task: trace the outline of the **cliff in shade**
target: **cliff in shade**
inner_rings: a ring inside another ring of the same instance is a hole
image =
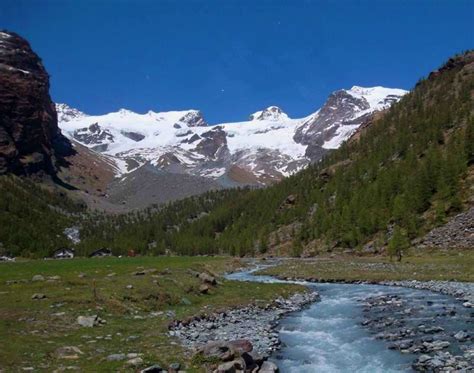
[[[31,48],[28,42],[17,34],[6,31],[0,31],[0,174],[12,173],[20,175],[31,174],[41,171],[51,175],[55,175],[58,163],[62,161],[64,156],[73,152],[70,143],[61,133],[58,127],[55,106],[51,100],[49,93],[49,77],[39,57]]]

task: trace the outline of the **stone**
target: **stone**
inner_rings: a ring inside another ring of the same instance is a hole
[[[434,327],[424,328],[423,332],[428,334],[432,334],[440,332],[445,330],[441,327],[437,326],[432,326]]]
[[[279,370],[276,364],[272,362],[268,361],[264,361],[260,368],[259,373],[274,373],[279,371]]]
[[[248,355],[250,356],[253,361],[254,362],[259,365],[262,365],[265,360],[264,356],[263,356],[258,353],[254,351],[253,351],[251,352],[250,352],[242,354],[242,356],[245,360],[245,356]]]
[[[34,277],[33,275],[32,281],[35,282],[41,281],[45,281],[45,280],[44,276],[40,275],[35,275]]]
[[[144,369],[139,372],[141,373],[159,373],[163,372],[163,370],[160,365],[156,364],[153,365]]]
[[[107,355],[107,360],[110,361],[121,361],[126,359],[126,355],[121,353],[122,354],[112,354],[108,356]]]
[[[31,298],[35,300],[47,299],[45,298],[47,298],[45,294],[40,293],[36,293],[34,294],[33,294]]]
[[[229,361],[233,359],[235,355],[235,351],[227,342],[221,341],[212,341],[201,347],[198,351],[200,353],[204,356],[208,358],[215,358],[220,360],[224,362]]]
[[[216,285],[217,283],[216,278],[204,272],[203,272],[199,274],[199,279],[205,283],[211,284],[212,285]]]
[[[92,315],[94,316],[79,316],[77,319],[77,323],[82,326],[85,327],[93,327],[101,325],[106,323],[107,322],[96,315]]]
[[[134,367],[137,367],[143,364],[143,359],[139,357],[131,359],[126,362],[126,365]]]
[[[432,359],[432,357],[428,355],[422,355],[417,359],[419,363],[424,363]]]
[[[129,290],[133,289],[133,285],[130,284],[126,286],[126,289],[130,289]]]
[[[56,349],[55,353],[58,358],[63,359],[72,360],[76,360],[80,358],[80,357],[83,353],[78,347],[74,346],[64,346],[57,349]]]
[[[169,365],[168,369],[168,373],[176,373],[180,370],[181,366],[181,364],[179,363],[173,363]]]
[[[181,304],[187,305],[191,305],[192,303],[188,298],[184,297],[181,300]]]
[[[246,367],[244,360],[240,358],[238,359],[220,364],[217,369],[217,373],[237,373],[244,372]]]
[[[208,294],[208,293],[210,289],[208,285],[204,284],[201,284],[199,288],[199,292],[202,294]]]
[[[467,341],[469,337],[469,334],[467,332],[463,331],[460,331],[454,335],[454,338],[460,342]]]
[[[250,352],[253,350],[253,346],[251,342],[249,340],[245,339],[241,339],[237,340],[234,340],[229,342],[230,346],[241,355],[244,352]]]

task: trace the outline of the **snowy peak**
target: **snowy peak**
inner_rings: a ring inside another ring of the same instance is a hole
[[[261,120],[280,121],[289,119],[288,115],[282,111],[279,107],[275,106],[271,106],[261,111],[258,111],[250,115],[249,119],[250,121]]]
[[[376,110],[383,110],[387,108],[392,104],[400,99],[404,95],[408,92],[401,89],[387,88],[379,86],[367,88],[358,86],[354,86],[349,90],[345,90],[347,93],[357,99],[365,100],[368,104],[371,109]]]
[[[204,127],[208,126],[208,124],[205,120],[201,112],[197,110],[190,110],[177,121],[189,127]]]
[[[380,86],[367,88],[358,86],[354,86],[348,90],[344,89],[336,91],[330,94],[327,100],[318,112],[312,115],[299,126],[294,135],[294,140],[301,144],[307,145],[306,156],[314,161],[320,159],[328,149],[336,149],[354,133],[360,125],[366,121],[374,112],[384,110],[400,99],[407,91],[396,89],[381,87]]]
[[[55,104],[58,117],[58,122],[68,122],[74,119],[86,117],[88,115],[76,109],[71,107],[66,104],[62,103],[57,103]]]
[[[208,125],[200,111],[195,110],[137,113],[125,109],[99,116],[89,116],[64,104],[58,104],[59,125],[65,134],[89,148],[114,158],[123,175],[145,164],[167,172],[188,174],[222,180],[226,183],[236,177],[260,183],[272,182],[288,176],[304,167],[310,162],[318,161],[328,150],[337,148],[353,134],[375,111],[382,110],[399,100],[406,91],[381,87],[366,88],[355,86],[350,89],[336,91],[330,94],[324,105],[317,111],[301,119],[292,119],[277,106],[270,106],[251,115],[248,121]]]

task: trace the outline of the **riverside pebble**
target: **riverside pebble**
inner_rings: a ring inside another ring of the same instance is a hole
[[[472,344],[465,344],[470,338],[468,332],[460,331],[454,334],[446,332],[445,328],[437,324],[445,320],[457,317],[455,305],[443,306],[432,301],[423,299],[410,300],[396,294],[386,294],[369,297],[361,301],[365,318],[361,324],[375,334],[375,338],[387,341],[389,349],[397,350],[403,353],[420,354],[413,363],[412,368],[417,371],[441,372],[448,371],[468,371],[474,367],[473,350]],[[465,325],[471,325],[468,318]],[[465,311],[463,317],[467,316]]]
[[[279,319],[291,312],[299,311],[307,305],[319,299],[319,294],[316,292],[297,293],[286,299],[279,298],[263,307],[253,305],[245,307],[217,313],[202,317],[195,317],[189,320],[173,321],[170,326],[169,335],[176,337],[180,340],[181,344],[188,348],[197,348],[211,341],[249,340],[253,346],[253,351],[264,356],[268,356],[274,351],[278,349],[280,344],[278,333],[275,329]]]

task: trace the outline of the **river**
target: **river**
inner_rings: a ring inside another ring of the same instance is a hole
[[[303,310],[289,315],[281,320],[278,327],[282,348],[271,355],[271,359],[278,365],[282,373],[329,372],[365,372],[369,373],[384,372],[413,372],[411,365],[417,355],[388,349],[388,342],[377,338],[361,323],[366,317],[364,313],[364,300],[369,297],[381,295],[398,295],[411,308],[418,311],[412,316],[405,317],[403,322],[407,328],[416,328],[423,324],[441,326],[444,330],[442,336],[443,340],[449,340],[451,345],[447,351],[459,353],[459,345],[452,335],[460,330],[472,329],[470,310],[465,309],[452,297],[429,291],[379,285],[319,283],[315,284],[304,282],[303,284],[318,292],[321,299]],[[287,282],[268,276],[259,276],[252,274],[260,268],[230,274],[226,277],[233,280],[265,282]],[[456,310],[455,316],[444,315],[447,308]]]

